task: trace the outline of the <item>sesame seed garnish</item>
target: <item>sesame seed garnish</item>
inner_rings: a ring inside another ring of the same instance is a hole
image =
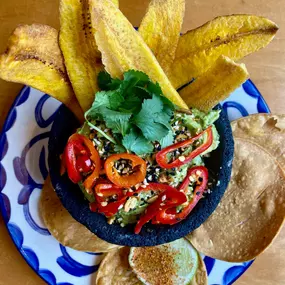
[[[101,206],[105,207],[106,206],[109,204],[106,202],[101,202]]]
[[[123,208],[123,204],[119,206],[118,209],[119,210]]]
[[[183,156],[179,156],[178,159],[179,160],[182,162],[185,161],[185,157]]]
[[[166,195],[163,195],[161,199],[163,202],[166,198]]]
[[[98,193],[97,196],[102,197],[103,197],[103,194],[102,193]]]
[[[189,180],[192,182],[196,181],[195,180],[193,176],[189,176]]]
[[[196,170],[196,174],[200,176],[202,173],[199,169],[197,172]]]

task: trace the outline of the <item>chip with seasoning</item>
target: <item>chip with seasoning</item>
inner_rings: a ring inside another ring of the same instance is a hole
[[[216,210],[205,223],[192,233],[188,237],[197,250],[211,257],[231,262],[243,262],[253,259],[264,251],[272,242],[275,237],[278,233],[284,221],[285,213],[285,181],[284,172],[276,160],[266,149],[247,139],[235,137],[235,153],[233,163],[232,179],[225,194]]]
[[[92,233],[85,227],[79,223],[74,220],[68,212],[62,205],[53,188],[50,182],[49,177],[45,182],[44,186],[41,193],[40,204],[40,212],[46,226],[50,232],[62,245],[67,246],[76,250],[82,251],[93,252],[106,252],[119,246],[117,246],[104,241],[100,239]]]
[[[154,285],[163,284],[180,285],[184,284],[197,285],[208,285],[207,274],[204,262],[197,252],[186,239],[180,239],[171,243],[159,246],[152,247],[130,248],[126,247],[115,249],[107,254],[101,263],[98,272],[96,280],[96,285],[126,285],[147,284]]]

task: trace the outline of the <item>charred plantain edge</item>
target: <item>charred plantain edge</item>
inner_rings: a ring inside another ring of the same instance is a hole
[[[69,79],[65,71],[54,65],[54,63],[50,62],[48,62],[35,55],[29,54],[19,54],[14,57],[15,62],[16,61],[34,60],[35,60],[39,61],[50,68],[56,70],[64,80],[64,81],[69,82]],[[6,55],[9,56],[9,54]]]

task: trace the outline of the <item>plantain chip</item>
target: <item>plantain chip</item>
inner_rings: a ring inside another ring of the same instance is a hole
[[[209,111],[217,104],[228,97],[231,93],[245,81],[248,79],[249,75],[246,68],[244,64],[238,64],[233,61],[227,57],[221,56],[217,61],[213,63],[212,67],[199,77],[192,83],[185,87],[179,92],[181,96],[186,103],[189,107],[193,107],[201,110],[205,112]]]
[[[108,243],[102,240],[92,233],[85,227],[73,219],[66,209],[63,206],[56,194],[52,186],[49,178],[47,178],[41,193],[40,204],[40,212],[47,227],[50,232],[60,243],[64,245],[79,251],[98,252],[107,252],[119,246]]]
[[[94,100],[94,94],[98,91],[97,80],[97,76],[100,70],[102,70],[102,66],[100,62],[100,54],[95,44],[89,24],[90,19],[89,17],[87,0],[60,0],[60,47],[64,56],[65,65],[75,93],[81,107],[84,111],[88,110],[91,106]]]
[[[233,163],[232,177],[229,185],[220,203],[214,213],[210,216],[206,222],[188,236],[193,245],[199,251],[206,255],[222,260],[233,262],[243,262],[253,259],[264,251],[272,242],[279,232],[283,224],[285,216],[285,181],[284,172],[271,154],[257,144],[249,140],[235,137],[235,151]]]
[[[152,80],[159,83],[165,96],[175,104],[186,109],[187,106],[173,87],[154,56],[139,34],[127,19],[115,5],[111,1],[105,0],[90,0],[92,26],[94,27],[95,33],[95,37],[97,45],[102,54],[102,60],[106,70],[110,73],[112,77],[122,77],[123,72],[133,69],[145,72],[150,78]]]
[[[8,47],[5,53],[0,56],[0,76],[3,80],[26,84],[52,96],[60,101],[70,108],[81,121],[83,118],[83,114],[74,94],[69,81],[65,68],[62,55],[58,43],[58,32],[53,28],[46,25],[36,24],[30,25],[22,25],[18,26],[10,37],[8,43]]]
[[[277,25],[273,22],[265,18],[251,15],[232,15],[218,17],[202,26],[188,32],[180,37],[173,66],[171,68],[171,73],[169,77],[174,87],[178,88],[186,84],[206,71],[217,59],[220,55],[224,55],[236,61],[266,46],[272,40],[278,29]]]
[[[157,59],[166,74],[173,63],[182,25],[185,11],[185,0],[152,0],[149,5],[148,9],[143,19],[139,28],[139,32],[147,45],[148,45]]]

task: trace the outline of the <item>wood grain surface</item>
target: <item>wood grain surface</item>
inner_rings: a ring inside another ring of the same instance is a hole
[[[244,60],[254,82],[265,98],[273,113],[285,113],[285,102],[284,98],[285,82],[285,18],[283,14],[285,4],[285,0],[210,0],[187,0],[186,13],[183,28],[183,32],[198,26],[218,15],[242,13],[251,13],[268,17],[279,25],[280,29],[274,41],[265,49],[249,57]],[[8,37],[15,27],[19,24],[30,23],[34,22],[48,24],[56,28],[59,26],[58,15],[58,0],[12,0],[6,1],[0,0],[0,53],[5,50]],[[281,285],[285,284],[285,227],[271,247],[256,260],[250,268],[235,284],[240,285]],[[0,218],[0,285],[40,285],[44,283],[25,262],[14,246],[7,232],[1,217]],[[0,80],[0,127],[1,129],[7,113],[12,103],[22,86],[18,84],[8,83]],[[120,0],[120,8],[135,26],[138,26],[149,1],[141,0]]]

